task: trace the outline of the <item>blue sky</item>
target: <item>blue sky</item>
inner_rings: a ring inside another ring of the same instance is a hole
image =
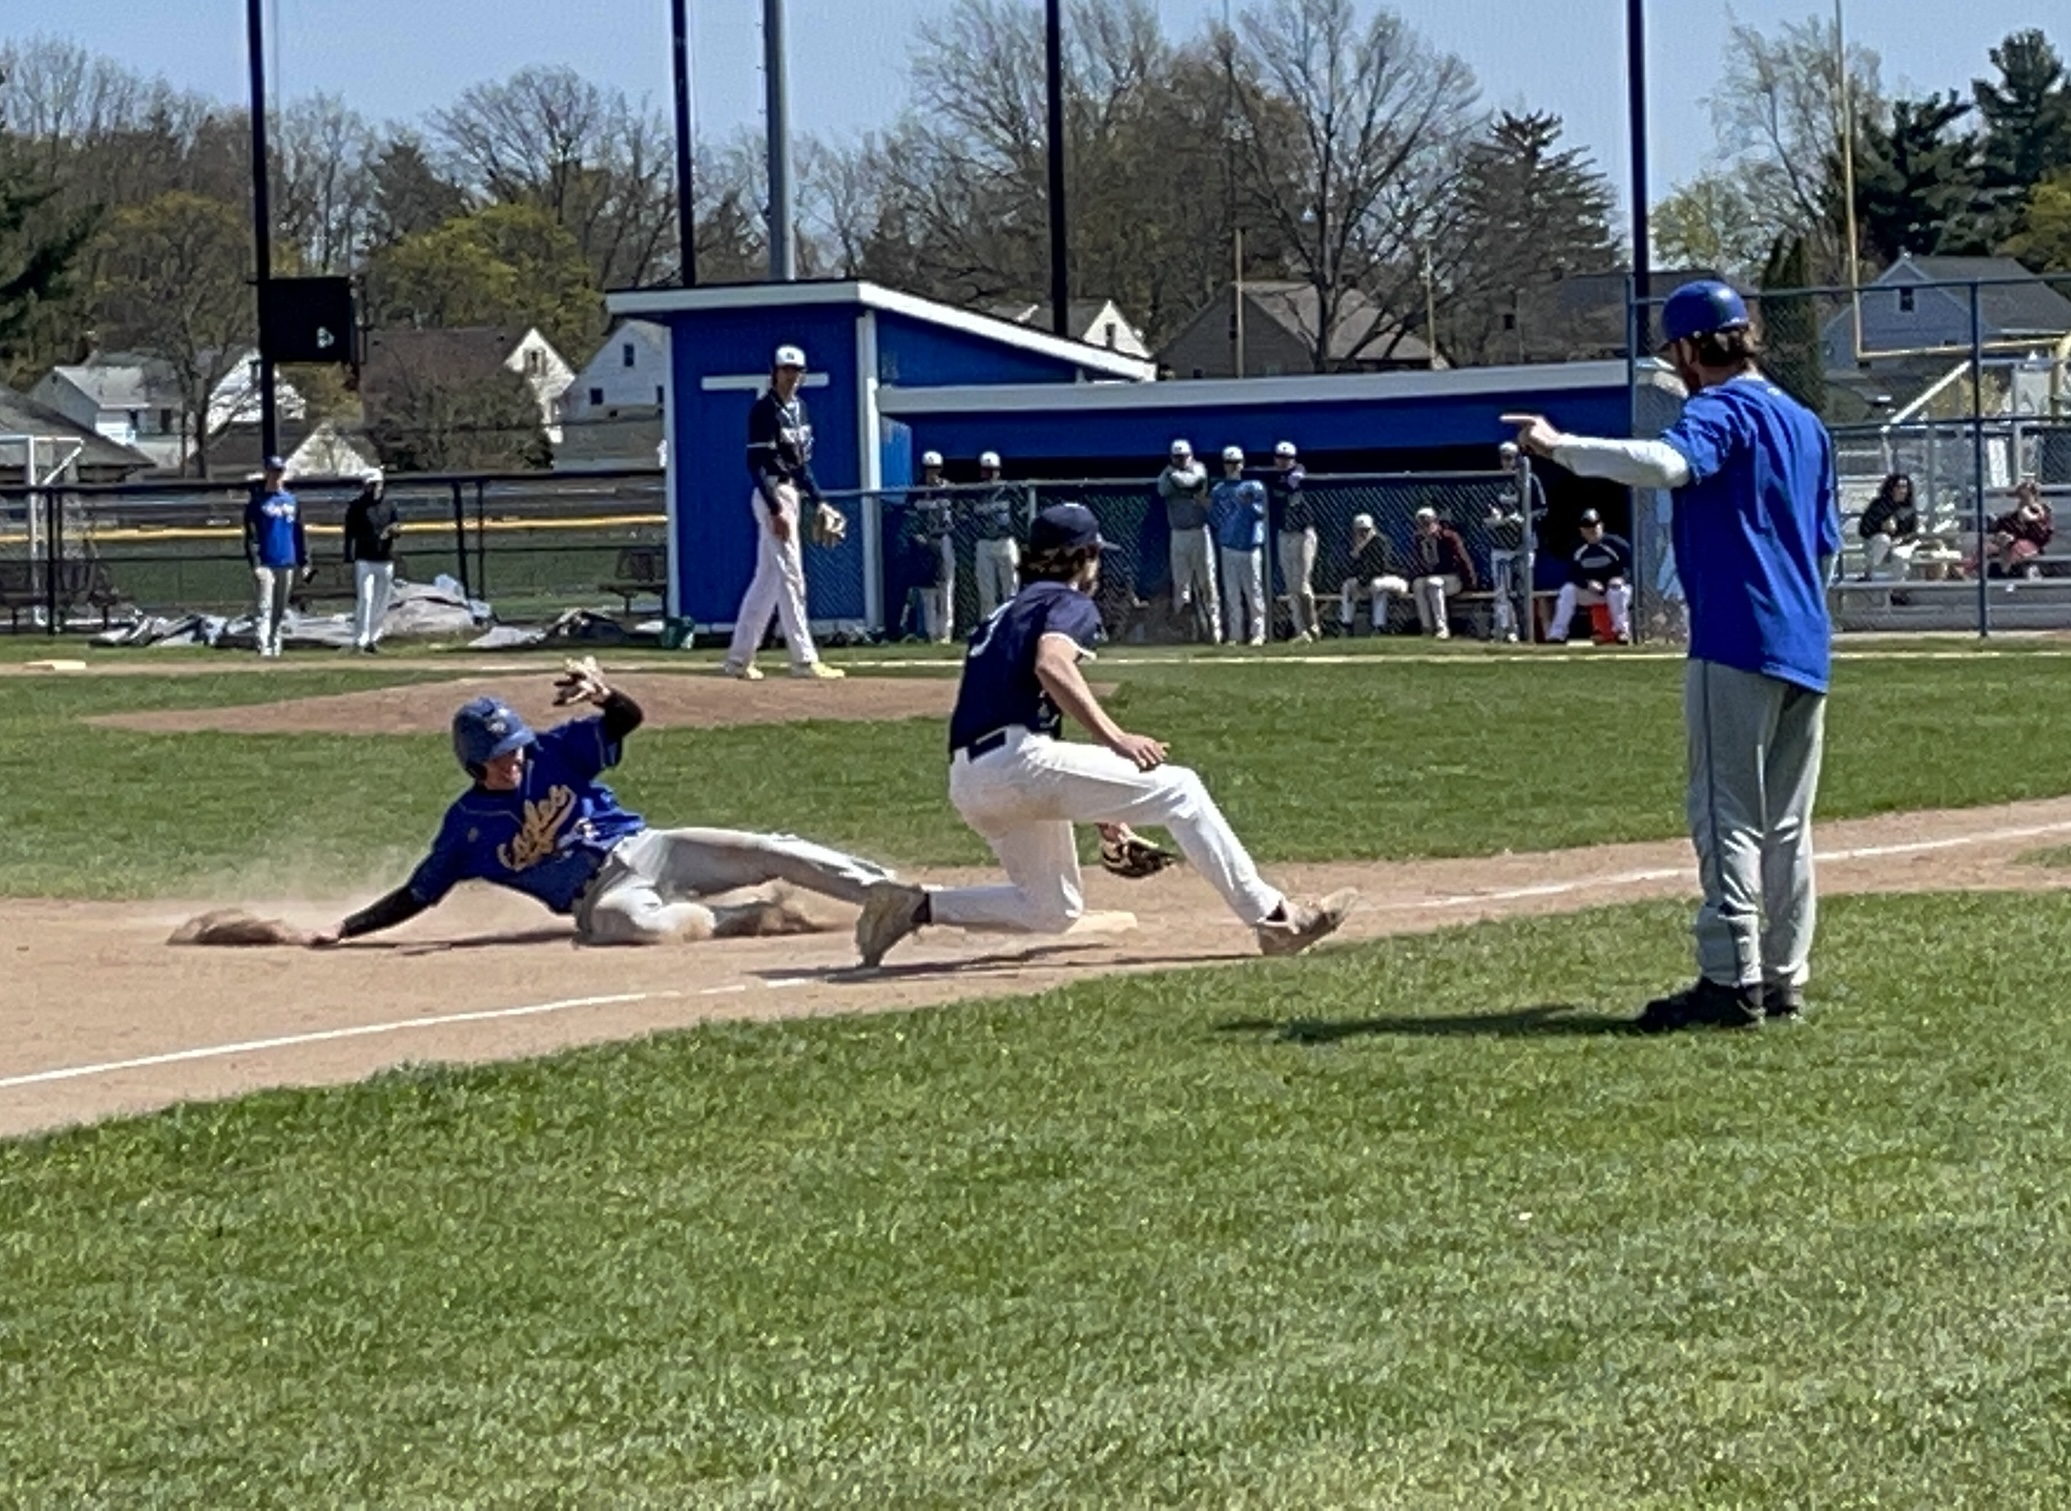
[[[278,21],[279,87],[292,94],[328,88],[376,119],[416,118],[470,85],[532,63],[565,64],[666,106],[669,83],[668,0],[267,0]],[[1397,0],[1397,8],[1433,41],[1462,55],[1476,70],[1489,104],[1556,110],[1625,190],[1623,0]],[[788,0],[794,114],[800,131],[856,132],[895,115],[903,100],[905,69],[927,19],[942,13],[947,0]],[[37,17],[37,27],[190,87],[233,98],[246,87],[242,0],[69,0]],[[2046,22],[2038,0],[1968,0],[1959,7],[1922,0],[1848,0],[1850,34],[1882,53],[1887,87],[1958,88],[1988,70],[1987,49],[2011,30]],[[1713,140],[1702,104],[1730,20],[1721,0],[1649,0],[1652,197],[1701,168]],[[713,136],[760,122],[760,0],[691,0],[699,127]],[[1830,0],[1735,0],[1730,13],[1765,29],[1782,20],[1829,13]],[[1221,15],[1224,0],[1156,0],[1169,32],[1191,32],[1206,15]],[[2058,46],[2071,49],[2071,23],[2056,27]]]

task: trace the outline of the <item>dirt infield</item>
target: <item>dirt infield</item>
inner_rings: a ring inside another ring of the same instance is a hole
[[[157,733],[409,734],[446,732],[456,705],[489,692],[504,698],[530,722],[548,724],[571,715],[551,706],[553,668],[540,667],[519,675],[487,674],[249,705],[116,713],[89,720],[102,726]],[[612,674],[612,682],[640,702],[650,727],[710,728],[816,720],[875,721],[922,717],[947,719],[957,687],[947,679],[878,677],[816,682],[776,675],[752,684],[714,675]]]
[[[1141,926],[1131,933],[1035,940],[931,930],[899,950],[881,972],[855,972],[847,933],[628,951],[578,950],[563,923],[515,896],[472,888],[395,933],[329,951],[181,948],[166,943],[173,928],[206,905],[15,902],[0,912],[0,957],[8,965],[7,1034],[0,1036],[0,1136],[273,1086],[343,1083],[404,1062],[494,1060],[678,1028],[704,1020],[877,1011],[1032,991],[1093,975],[1251,959],[1252,943],[1198,878],[1182,871],[1135,885],[1094,873],[1088,880],[1092,907],[1135,911]],[[1438,862],[1284,868],[1275,879],[1303,892],[1357,884],[1365,893],[1345,937],[1368,938],[1484,919],[1691,893],[1694,883],[1686,844],[1670,842]],[[1822,886],[1828,893],[2057,886],[2071,875],[2015,865],[2019,853],[2071,837],[2071,797],[2032,804],[1896,815],[1821,826]],[[351,898],[296,904],[251,897],[249,905],[314,926],[334,920]]]

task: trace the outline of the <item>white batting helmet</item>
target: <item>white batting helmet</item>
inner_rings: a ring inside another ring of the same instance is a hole
[[[1241,446],[1229,445],[1223,448],[1221,455],[1223,463],[1243,463],[1245,459],[1245,454]]]
[[[1002,463],[998,453],[989,450],[981,453],[978,459],[978,464],[981,470],[1000,470]]]
[[[940,469],[943,465],[943,456],[938,452],[931,450],[924,452],[920,459],[923,469]]]
[[[1435,521],[1438,517],[1436,510],[1427,506],[1418,508],[1415,512],[1415,519],[1419,521]]]
[[[772,360],[772,369],[780,369],[788,367],[803,369],[807,366],[805,355],[801,347],[791,344],[778,346]]]
[[[1374,518],[1368,513],[1360,513],[1354,515],[1351,521],[1351,528],[1355,531],[1372,532],[1375,528]]]
[[[1274,453],[1277,458],[1293,458],[1297,456],[1297,449],[1293,442],[1283,440],[1277,443],[1274,449]]]
[[[1187,439],[1176,439],[1171,443],[1170,454],[1174,456],[1189,456],[1193,453],[1191,446]]]

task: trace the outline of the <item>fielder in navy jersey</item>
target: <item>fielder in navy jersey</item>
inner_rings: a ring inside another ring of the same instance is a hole
[[[1194,771],[1168,764],[1163,742],[1124,730],[1106,713],[1078,669],[1099,638],[1101,626],[1091,595],[1097,586],[1102,542],[1093,514],[1079,504],[1047,507],[1032,522],[1021,590],[983,624],[972,638],[950,726],[950,797],[968,824],[989,843],[1006,873],[1005,885],[933,889],[888,882],[872,888],[855,931],[862,963],[875,967],[891,947],[928,924],[1029,933],[1064,933],[1084,912],[1074,824],[1095,823],[1109,839],[1134,822],[1167,827],[1186,859],[1214,886],[1268,954],[1296,954],[1339,928],[1357,897],[1348,890],[1309,904],[1291,899],[1262,881],[1250,857]],[[1066,715],[1089,731],[1096,743],[1066,742],[1061,736]]]
[[[655,830],[623,807],[601,776],[621,760],[625,738],[642,723],[643,712],[631,697],[605,685],[593,662],[575,663],[560,685],[567,700],[593,703],[601,712],[535,733],[511,707],[492,697],[474,699],[457,710],[452,723],[455,756],[475,784],[449,806],[429,852],[403,885],[312,941],[320,947],[396,926],[439,904],[461,881],[482,881],[532,897],[556,914],[573,917],[578,941],[587,944],[640,944],[744,935],[810,932],[821,927],[780,892],[728,905],[713,899],[778,882],[855,903],[894,874],[882,866],[790,836],[711,829]]]
[[[1762,375],[1757,362],[1761,349],[1743,300],[1729,286],[1708,279],[1676,289],[1661,311],[1664,348],[1690,396],[1678,421],[1656,442],[1568,437],[1537,415],[1506,416],[1524,445],[1575,472],[1637,487],[1674,489],[1671,536],[1689,613],[1690,641],[1684,700],[1689,756],[1687,809],[1704,897],[1695,925],[1699,979],[1692,987],[1646,1004],[1637,1025],[1649,1031],[1708,1026],[1737,1028],[1801,1016],[1816,914],[1811,821],[1821,761],[1832,633],[1825,592],[1841,547],[1833,445],[1820,419]]]

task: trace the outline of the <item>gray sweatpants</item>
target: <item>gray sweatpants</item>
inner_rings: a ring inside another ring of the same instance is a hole
[[[1684,702],[1689,762],[1687,813],[1704,896],[1694,928],[1699,973],[1723,985],[1804,985],[1817,908],[1811,821],[1821,763],[1825,696],[1788,682],[1702,660],[1691,660],[1686,671]]]
[[[861,903],[870,884],[895,879],[893,872],[866,860],[792,836],[711,829],[645,830],[619,843],[574,912],[579,940],[588,944],[658,943],[681,937],[704,937],[725,921],[725,910],[712,908],[705,899],[778,881],[847,902]]]

